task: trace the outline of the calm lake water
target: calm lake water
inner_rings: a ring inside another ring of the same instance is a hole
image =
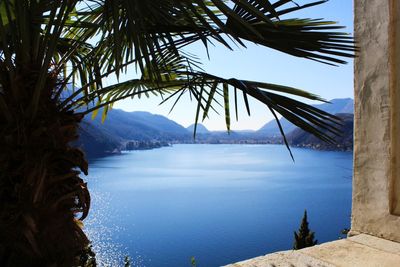
[[[325,152],[302,149],[293,149],[296,162],[292,161],[284,146],[276,145],[175,145],[171,147],[152,150],[127,152],[121,155],[98,159],[91,163],[90,174],[87,179],[92,195],[92,209],[89,217],[85,222],[86,228],[102,266],[121,266],[123,258],[128,254],[135,266],[162,267],[178,267],[191,266],[190,259],[193,255],[199,267],[219,266],[276,251],[291,249],[293,244],[293,231],[298,229],[304,210],[308,211],[310,226],[319,242],[339,239],[341,230],[350,226],[351,198],[352,152]]]

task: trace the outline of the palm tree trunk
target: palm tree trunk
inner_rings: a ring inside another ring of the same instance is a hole
[[[90,198],[86,184],[79,176],[81,172],[87,174],[88,165],[81,151],[71,146],[71,142],[78,137],[77,130],[82,117],[71,111],[60,111],[57,105],[60,99],[54,99],[54,93],[57,88],[57,79],[49,75],[45,87],[40,97],[36,115],[32,115],[31,111],[32,101],[32,93],[37,76],[34,72],[27,75],[22,75],[0,81],[3,86],[0,90],[0,164],[1,168],[0,179],[0,266],[75,266],[79,264],[81,252],[87,248],[89,241],[81,229],[82,221],[87,215],[90,203]]]

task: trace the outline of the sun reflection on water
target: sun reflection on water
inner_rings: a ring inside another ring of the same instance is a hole
[[[98,266],[105,267],[114,267],[125,266],[124,261],[127,255],[128,256],[132,267],[145,267],[145,260],[137,251],[134,256],[129,254],[128,249],[120,244],[116,243],[114,237],[119,234],[123,233],[126,229],[123,228],[112,223],[111,215],[109,211],[109,205],[111,198],[110,194],[109,194],[95,190],[91,190],[92,205],[90,214],[85,221],[85,231],[89,239],[92,243],[92,248],[96,255],[96,259]]]

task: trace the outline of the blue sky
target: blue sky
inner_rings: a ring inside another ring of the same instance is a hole
[[[232,52],[221,46],[210,47],[210,60],[208,60],[204,49],[201,44],[194,44],[187,50],[198,55],[203,60],[203,68],[209,73],[228,78],[235,78],[281,84],[303,89],[317,94],[326,99],[353,97],[353,62],[351,61],[346,65],[334,67],[303,59],[295,58],[267,48],[250,44],[246,48],[238,48]],[[160,106],[159,98],[124,100],[118,103],[113,107],[129,111],[145,111],[166,116],[171,119],[186,127],[195,121],[196,102],[191,102],[188,95],[180,101],[172,112],[168,114],[173,102],[168,102]],[[345,32],[352,33],[353,29],[353,0],[331,0],[326,3],[291,15],[291,17],[306,18],[323,18],[327,20],[338,21],[340,25],[346,26]],[[231,128],[235,130],[246,129],[258,129],[267,122],[271,120],[272,116],[265,106],[255,101],[251,101],[251,117],[247,116],[243,104],[239,110],[239,121],[234,120],[232,111],[232,123]],[[202,123],[211,130],[225,130],[224,116],[213,113],[208,120]],[[295,0],[300,5],[311,1]],[[220,114],[223,114],[223,110],[219,108]]]

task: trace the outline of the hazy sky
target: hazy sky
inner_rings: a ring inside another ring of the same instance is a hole
[[[210,62],[207,58],[204,48],[199,43],[191,46],[188,50],[197,54],[203,61],[203,67],[207,72],[226,78],[235,78],[281,84],[303,89],[317,94],[326,99],[353,97],[353,62],[351,61],[346,65],[334,67],[303,59],[292,57],[264,47],[248,44],[247,49],[239,48],[232,52],[221,46],[210,48]],[[195,119],[196,102],[190,102],[188,94],[185,99],[181,99],[172,113],[168,114],[173,102],[171,101],[159,106],[160,98],[125,100],[118,103],[113,108],[120,108],[129,111],[145,111],[166,116],[171,119],[186,127],[193,123]],[[294,14],[290,17],[307,18],[324,18],[328,20],[337,21],[342,25],[346,26],[345,32],[352,33],[353,29],[353,0],[331,0],[326,3]],[[251,104],[251,117],[248,116],[243,107],[239,110],[239,119],[237,123],[234,117],[234,110],[231,111],[232,122],[231,129],[258,129],[267,122],[271,120],[272,116],[265,106],[254,100]],[[224,116],[210,113],[210,118],[202,123],[211,130],[225,130]],[[299,5],[312,1],[295,0]],[[220,114],[225,113],[220,108]]]

